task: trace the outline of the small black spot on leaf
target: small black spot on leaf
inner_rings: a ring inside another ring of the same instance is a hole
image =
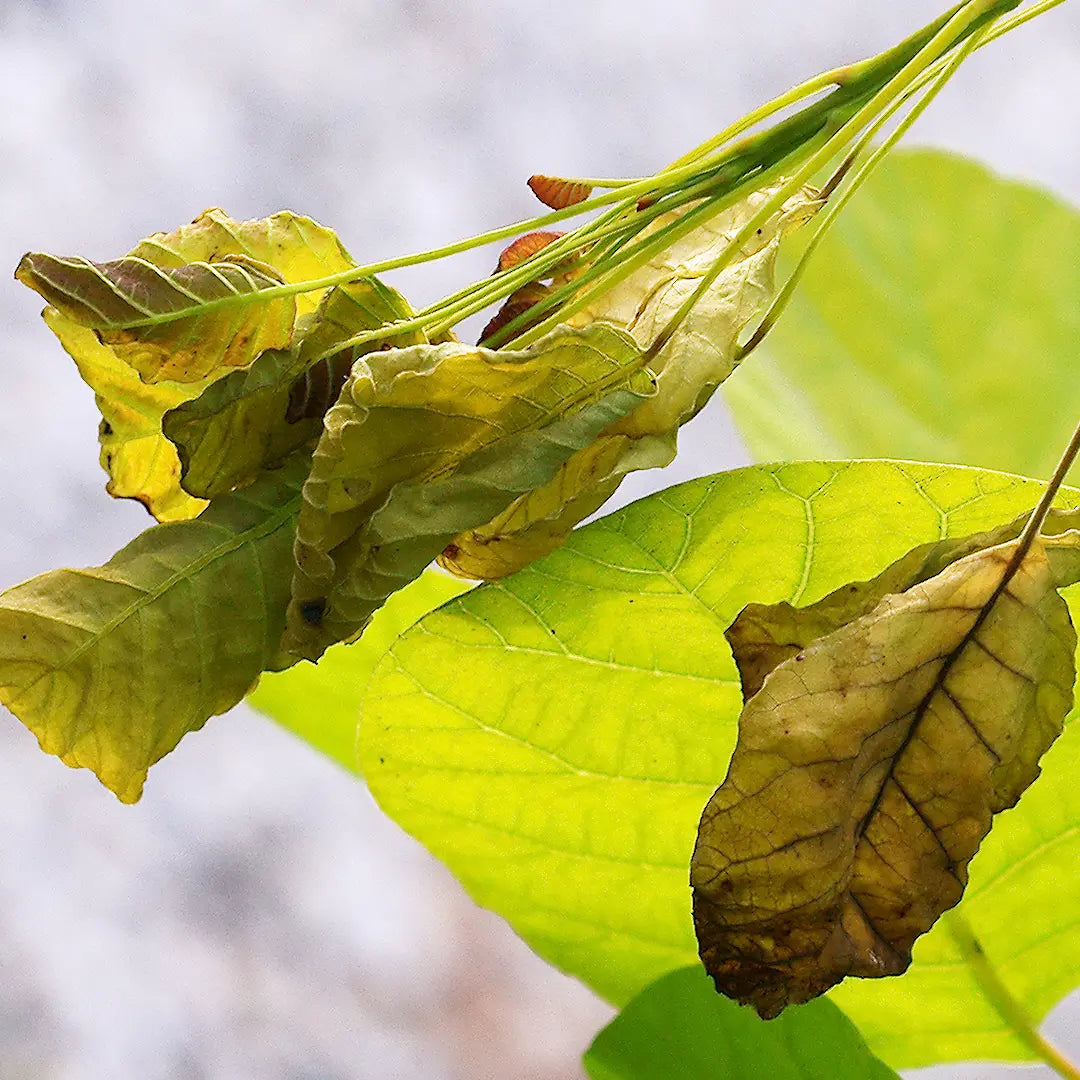
[[[319,625],[324,617],[327,605],[327,601],[325,597],[303,603],[301,607],[301,615],[306,622],[311,625]]]

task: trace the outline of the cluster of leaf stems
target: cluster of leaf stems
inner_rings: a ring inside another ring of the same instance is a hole
[[[275,290],[284,293],[320,289],[360,277],[439,259],[549,226],[590,211],[608,209],[513,267],[449,295],[396,326],[400,330],[421,329],[435,339],[465,319],[502,300],[522,286],[551,274],[554,268],[577,270],[570,280],[500,329],[490,343],[496,347],[529,345],[625,279],[671,245],[753,191],[774,183],[778,186],[723,249],[709,271],[645,353],[643,364],[657,355],[682,320],[749,239],[796,193],[844,155],[822,187],[823,199],[836,193],[797,265],[759,325],[741,349],[740,360],[761,342],[788,302],[808,261],[844,206],[972,52],[1064,1],[1042,0],[1005,19],[1020,0],[967,0],[900,44],[870,59],[820,74],[764,104],[651,177],[635,179],[576,178],[572,181],[605,191],[586,201],[419,254],[380,261],[327,278]],[[915,104],[879,146],[870,145],[893,116],[916,97]],[[761,123],[812,98],[817,98],[765,130],[753,132]],[[343,345],[358,345],[385,333],[385,329],[358,334]],[[675,209],[684,212],[658,222]]]

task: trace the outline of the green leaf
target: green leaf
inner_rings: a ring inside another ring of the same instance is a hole
[[[206,500],[225,493],[252,481],[266,468],[273,468],[300,447],[315,440],[321,429],[320,418],[305,418],[294,424],[286,421],[290,389],[301,371],[295,352],[277,349],[264,351],[248,368],[236,371],[211,383],[197,398],[182,403],[166,412],[160,422],[164,435],[176,448],[180,464],[182,490]]]
[[[621,1003],[655,978],[696,958],[687,871],[701,810],[728,769],[741,703],[738,677],[724,631],[748,602],[808,604],[847,582],[871,577],[916,545],[995,527],[1034,505],[1042,489],[1033,481],[975,469],[894,462],[798,463],[746,469],[686,484],[640,501],[575,533],[564,547],[505,581],[474,590],[424,619],[395,643],[371,680],[360,730],[360,765],[380,805],[448,865],[477,900],[501,913],[540,954]],[[1080,790],[1071,777],[1080,751],[1080,730],[1067,730],[1044,760],[1044,773],[1015,809],[1002,814],[973,864],[964,910],[988,954],[1038,1017],[1075,984],[1080,964],[1080,906],[1053,884],[1080,856]],[[987,1003],[946,930],[940,925],[918,942],[911,971],[901,979],[851,980],[833,993],[878,1053],[897,1068],[968,1057],[1030,1060],[1031,1052]],[[1080,492],[1066,491],[1058,502],[1080,506]]]
[[[571,454],[590,444],[602,430],[637,406],[653,392],[655,384],[631,338],[610,327],[600,325],[583,330],[559,330],[524,351],[496,351],[452,343],[388,350],[360,359],[326,420],[304,491],[296,544],[297,562],[283,650],[316,660],[329,645],[356,635],[390,593],[417,577],[460,531],[489,519],[523,492],[544,485]]]
[[[734,369],[739,336],[751,321],[765,312],[774,294],[774,267],[782,238],[812,215],[819,206],[816,191],[808,187],[788,201],[742,247],[686,317],[650,365],[657,374],[657,394],[613,426],[596,443],[569,459],[547,485],[521,496],[494,519],[455,538],[450,553],[440,562],[457,574],[488,579],[505,576],[557,547],[577,524],[605,503],[629,471],[664,467],[675,457],[678,428],[695,416]],[[611,324],[628,332],[644,348],[648,347],[694,291],[738,232],[775,192],[775,187],[758,191],[694,229],[569,319],[570,325]],[[664,214],[642,232],[642,237],[678,222],[684,210]]]
[[[820,1000],[790,1009],[776,1021],[767,1024],[748,1010],[716,994],[700,967],[675,970],[647,987],[599,1034],[583,1059],[590,1080],[858,1080],[898,1080],[895,1073],[871,1054],[854,1025],[831,1002]]]
[[[285,671],[264,674],[248,698],[249,703],[349,770],[357,773],[356,736],[363,696],[374,667],[398,635],[430,611],[469,589],[471,584],[430,569],[413,582],[391,596],[376,613],[357,642],[331,646],[317,664],[298,664]]]
[[[818,456],[907,458],[965,463],[1048,477],[1080,411],[1080,382],[1075,377],[1076,297],[1080,291],[1080,213],[1038,189],[1005,180],[964,159],[932,150],[890,154],[838,219],[774,330],[725,388],[740,432],[757,458],[772,460]]]
[[[101,431],[101,462],[110,477],[107,490],[116,497],[137,498],[161,521],[195,517],[206,503],[191,496],[180,487],[180,463],[174,445],[162,435],[162,414],[197,396],[226,369],[214,370],[203,382],[144,382],[128,361],[130,347],[106,344],[105,336],[54,308],[47,308],[44,319],[74,359],[84,380],[94,389],[103,420]],[[283,211],[263,220],[238,222],[215,208],[171,234],[157,233],[139,243],[127,256],[172,271],[194,263],[211,263],[228,256],[250,258],[274,268],[275,274],[288,283],[310,280],[348,269],[354,264],[334,234],[309,219]],[[301,316],[313,316],[322,293],[300,294],[294,304]]]
[[[179,405],[165,416],[162,429],[178,450],[184,490],[201,498],[212,498],[251,481],[264,469],[274,467],[296,449],[316,439],[322,428],[322,416],[336,398],[356,358],[385,346],[385,339],[372,340],[318,360],[319,355],[352,335],[413,315],[402,295],[371,277],[330,289],[294,351],[266,351],[246,370],[234,372],[212,384],[196,400]],[[423,334],[411,333],[405,344],[425,340]]]
[[[43,749],[74,767],[88,767],[125,803],[139,799],[149,767],[176,746],[182,736],[238,702],[262,670],[275,661],[284,619],[299,490],[308,462],[300,459],[242,492],[216,500],[197,520],[157,526],[142,534],[99,569],[53,571],[0,594],[0,700],[35,733]]]
[[[15,278],[42,295],[48,303],[77,324],[90,329],[145,381],[199,382],[225,368],[244,367],[265,349],[286,347],[291,343],[296,307],[293,296],[259,297],[284,283],[274,268],[238,255],[226,255],[214,263],[195,262],[173,269],[161,268],[145,260],[129,256],[108,263],[95,263],[80,257],[59,257],[31,252],[21,259]]]

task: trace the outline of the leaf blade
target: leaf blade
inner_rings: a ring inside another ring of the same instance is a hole
[[[657,395],[606,431],[599,443],[574,455],[543,488],[524,494],[494,520],[454,538],[452,552],[442,564],[457,574],[486,578],[508,575],[562,543],[573,527],[603,504],[630,471],[665,467],[675,457],[678,428],[695,416],[736,367],[739,335],[756,316],[764,313],[774,293],[774,267],[782,238],[818,209],[817,192],[808,188],[791,199],[747,240],[651,362],[657,377]],[[715,261],[775,189],[765,189],[752,194],[681,238],[569,319],[570,325],[611,324],[624,330],[646,349],[694,291]],[[676,223],[683,211],[674,211],[661,216],[643,230],[643,236]],[[494,319],[485,332],[513,313],[508,306]]]
[[[99,569],[53,571],[0,594],[0,624],[4,649],[0,659],[0,700],[34,732],[43,748],[71,766],[90,768],[123,802],[137,801],[150,766],[173,748],[182,736],[238,702],[258,674],[275,660],[284,617],[293,526],[306,462],[294,462],[279,475],[212,505],[199,519],[150,528]]]
[[[451,343],[380,352],[359,362],[327,417],[307,482],[298,526],[293,594],[283,646],[285,651],[314,660],[331,644],[357,634],[388,595],[420,574],[464,526],[480,523],[524,491],[544,484],[573,452],[589,445],[604,428],[640,404],[655,388],[633,341],[610,327],[556,333],[523,352],[499,352]]]
[[[901,974],[910,962],[912,944],[963,894],[969,862],[990,829],[991,816],[1014,805],[1039,772],[1038,761],[1058,735],[1072,703],[1076,638],[1045,550],[1037,540],[1025,556],[1018,540],[965,555],[934,576],[883,596],[871,611],[817,637],[774,666],[741,711],[738,742],[726,779],[704,810],[691,866],[695,920],[703,960],[721,992],[753,1005],[767,1019],[792,1004],[817,996],[849,974],[870,977]],[[802,615],[783,608],[785,624]]]
[[[751,600],[815,602],[848,580],[869,578],[917,544],[988,529],[1038,501],[1039,483],[979,469],[895,462],[766,465],[679,485],[578,530],[566,546],[511,578],[473,591],[430,616],[396,642],[375,673],[365,701],[359,746],[364,773],[380,806],[451,868],[475,900],[504,915],[537,952],[617,1003],[625,1001],[654,978],[695,960],[686,873],[698,817],[730,759],[741,700],[736,669],[722,631]],[[962,908],[995,963],[1039,1018],[1073,985],[1080,965],[1080,908],[1032,904],[1079,856],[1080,792],[1070,778],[1080,733],[1071,725],[1049,753],[1044,774],[1016,808],[1003,815],[971,866],[971,884]],[[897,1068],[986,1056],[1024,1062],[1032,1053],[984,1003],[947,936],[937,927],[915,945],[915,961],[903,979],[851,981],[831,992],[880,1055]],[[1059,503],[1080,506],[1080,493],[1065,491]],[[1075,613],[1080,590],[1074,585],[1065,594]],[[1017,896],[1014,881],[1031,890]]]
[[[661,978],[641,992],[595,1039],[583,1061],[591,1080],[663,1080],[676,1075],[682,1080],[755,1080],[766,1075],[771,1080],[896,1080],[896,1074],[871,1054],[852,1023],[829,1001],[817,1001],[788,1012],[775,1023],[766,1025],[749,1012],[716,995],[698,968],[684,968]]]
[[[978,163],[953,154],[921,149],[891,153],[840,217],[810,264],[788,308],[759,350],[725,389],[739,432],[758,461],[813,457],[889,457],[964,463],[1031,476],[1049,476],[1080,409],[1080,391],[1071,375],[1075,343],[1074,298],[1080,285],[1080,214],[1040,189],[1000,177]]]

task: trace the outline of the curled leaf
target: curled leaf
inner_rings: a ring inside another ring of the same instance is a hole
[[[136,498],[159,521],[182,520],[197,516],[206,502],[192,497],[180,487],[181,466],[174,445],[161,434],[162,414],[199,393],[205,384],[144,383],[133,369],[123,362],[90,331],[50,307],[44,311],[44,319],[74,361],[82,378],[93,390],[102,418],[99,428],[100,464],[109,477],[105,490],[115,498]]]
[[[198,398],[183,403],[167,412],[161,421],[164,434],[176,447],[180,462],[183,490],[195,496],[208,500],[251,482],[265,469],[276,466],[297,449],[316,438],[322,425],[317,418],[288,424],[286,414],[290,390],[301,368],[295,352],[290,350],[267,350],[250,366],[211,383]]]
[[[560,544],[578,522],[596,510],[614,492],[629,471],[667,466],[675,455],[678,428],[696,415],[735,367],[739,336],[749,323],[766,310],[774,295],[774,270],[781,239],[819,208],[818,193],[809,187],[791,199],[746,242],[660,352],[652,365],[659,381],[656,396],[602,433],[600,440],[608,444],[581,451],[581,458],[571,458],[545,488],[527,493],[494,520],[455,538],[442,563],[454,572],[473,577],[506,576]],[[645,349],[694,290],[732,239],[776,189],[757,191],[682,238],[568,320],[574,325],[611,324],[625,330]],[[676,221],[682,210],[659,216],[649,232]],[[501,312],[485,331],[485,339],[505,322]]]
[[[496,272],[504,271],[513,267],[526,260],[552,243],[563,236],[564,232],[538,230],[524,234],[516,239],[502,251],[499,257]]]
[[[347,270],[355,264],[335,233],[308,217],[282,210],[266,218],[240,221],[230,218],[220,207],[205,211],[190,223],[168,233],[155,233],[140,242],[128,255],[168,269],[199,261],[214,263],[227,256],[242,256],[273,267],[285,282],[294,283],[320,279]],[[299,317],[315,311],[322,297],[321,290],[296,294],[296,307]]]
[[[560,178],[535,173],[527,182],[534,195],[545,205],[557,210],[572,206],[584,201],[591,195],[593,188],[589,185]]]
[[[275,666],[288,592],[294,526],[306,461],[298,460],[241,493],[217,500],[196,520],[152,527],[98,569],[52,571],[0,594],[0,700],[34,732],[43,748],[71,766],[90,768],[124,803],[138,800],[150,766],[175,747],[182,736],[238,702],[264,668]]]
[[[354,334],[410,317],[413,313],[402,296],[372,277],[330,289],[316,313],[302,321],[309,324],[298,346],[291,350],[267,350],[246,370],[233,372],[208,386],[198,398],[180,405],[164,416],[163,431],[176,446],[182,466],[183,490],[208,499],[251,482],[265,469],[275,467],[298,448],[312,442],[321,431],[323,413],[336,398],[356,357],[386,346],[386,339],[371,340],[317,360],[311,360]],[[406,332],[405,341],[424,340],[422,333]]]
[[[310,330],[305,333],[299,347],[299,358],[303,373],[290,388],[287,420],[293,424],[306,417],[321,417],[336,399],[353,364],[358,358],[376,350],[425,343],[427,339],[420,329],[401,331],[344,348],[337,352],[331,351],[352,336],[390,324],[410,319],[416,314],[401,293],[374,277],[368,277],[330,289],[320,305]]]
[[[328,413],[305,488],[295,550],[297,565],[283,649],[294,655],[317,659],[329,645],[357,634],[388,595],[415,578],[458,532],[491,519],[522,493],[545,485],[569,456],[591,444],[601,430],[646,400],[655,384],[631,338],[608,326],[556,332],[527,350],[499,352],[456,344],[426,345],[375,353],[358,361],[335,406]]]
[[[93,388],[101,414],[101,461],[110,478],[106,489],[114,496],[139,499],[160,521],[194,517],[206,504],[180,488],[180,462],[173,444],[162,434],[162,414],[197,396],[214,380],[230,370],[220,365],[198,381],[169,381],[163,368],[155,382],[146,384],[129,362],[139,345],[124,338],[132,329],[112,336],[53,306],[44,312],[46,322],[75,361],[83,378]],[[354,264],[333,233],[309,219],[285,211],[257,221],[236,221],[214,208],[172,233],[157,233],[140,242],[126,257],[149,274],[154,266],[162,269],[161,289],[176,281],[175,273],[194,264],[216,266],[226,259],[240,266],[245,259],[272,268],[267,274],[290,283],[321,278],[347,269]],[[203,349],[197,364],[206,365],[205,342],[196,346],[167,321],[160,329],[159,345],[175,332],[179,351]],[[322,293],[299,294],[294,307],[302,316],[314,312]],[[48,256],[39,264],[33,255],[24,261],[24,277],[33,265],[48,266]],[[197,315],[180,323],[194,329],[200,326]],[[233,340],[232,344],[253,357],[256,350]],[[80,308],[76,295],[74,314],[95,318]],[[228,329],[224,321],[215,322],[208,311],[209,324]],[[248,296],[252,303],[261,301],[258,292]],[[153,339],[154,327],[143,328]],[[83,264],[83,273],[95,274]],[[176,363],[167,360],[169,371]]]
[[[998,812],[1012,806],[1038,774],[1038,761],[1060,732],[1072,700],[1076,636],[1059,589],[1080,579],[1080,533],[1073,531],[1035,541],[1025,553],[1017,539],[982,548],[995,534],[970,542],[947,541],[912,552],[871,582],[842,588],[809,608],[750,606],[728,630],[747,696],[728,776],[704,810],[691,866],[695,922],[703,962],[720,990],[771,1018],[789,1004],[807,1001],[849,975],[873,977],[906,971],[914,941],[962,897],[969,864]]]
[[[284,283],[275,268],[240,255],[228,255],[216,262],[195,262],[170,270],[131,255],[108,263],[96,263],[78,257],[62,258],[31,252],[21,260],[15,276],[75,323],[95,331],[98,338],[146,381],[198,382],[222,368],[246,366],[264,349],[286,347],[291,341],[296,304],[291,296],[261,299],[260,295]]]

